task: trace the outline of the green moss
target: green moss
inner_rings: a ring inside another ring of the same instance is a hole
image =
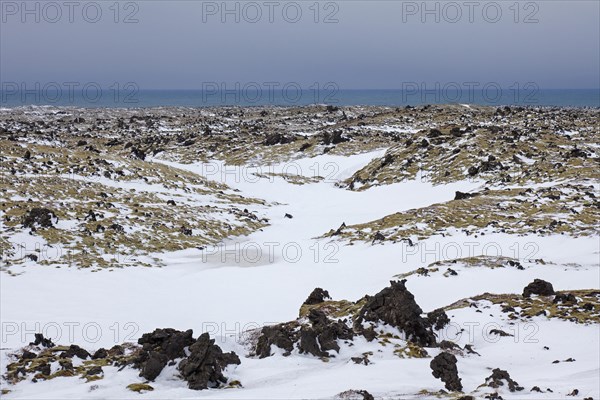
[[[347,317],[352,317],[354,320],[366,302],[364,298],[356,302],[353,302],[345,300],[335,301],[332,300],[312,305],[303,304],[300,309],[299,316],[303,318],[308,316],[311,309],[315,309],[323,312],[331,318],[336,319]]]
[[[590,186],[585,184],[558,184],[550,188],[544,187],[534,189],[520,188],[485,190],[478,196],[462,200],[454,200],[389,215],[374,221],[348,226],[339,233],[333,229],[323,236],[353,241],[357,240],[372,242],[375,232],[382,232],[386,241],[397,242],[410,237],[416,237],[421,240],[437,235],[451,235],[451,230],[460,230],[468,234],[477,235],[491,231],[517,235],[536,234],[540,235],[567,234],[576,237],[597,235],[599,232],[597,222],[600,218],[600,211],[593,199]],[[551,191],[559,189],[563,194],[559,201],[540,202],[539,198]],[[582,207],[577,214],[569,210],[575,207]]]
[[[147,384],[139,383],[134,383],[127,386],[127,390],[128,389],[135,392],[141,393],[145,391],[153,391],[154,389],[153,387]]]
[[[505,311],[509,316],[510,319],[529,319],[535,317],[540,317],[555,318],[582,324],[595,324],[600,323],[600,291],[593,289],[579,290],[560,291],[556,293],[569,293],[580,299],[577,304],[561,303],[553,303],[554,296],[535,296],[527,298],[517,294],[494,294],[486,293],[467,299],[460,300],[444,308],[447,311],[462,308],[469,307],[472,302],[487,300],[494,304],[502,306],[504,309],[517,308],[521,311]],[[584,309],[582,305],[587,303],[590,304],[589,309]]]
[[[430,356],[425,349],[418,345],[414,343],[407,341],[405,346],[396,345],[393,353],[401,358],[427,358]]]

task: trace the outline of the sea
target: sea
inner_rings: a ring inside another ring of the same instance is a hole
[[[254,87],[212,88],[208,90],[166,90],[140,89],[136,87],[104,88],[97,86],[82,88],[64,88],[57,85],[51,87],[20,90],[13,87],[0,92],[0,107],[7,108],[30,106],[58,106],[92,108],[190,107],[241,106],[302,106],[314,104],[323,104],[335,106],[363,105],[400,107],[433,104],[464,104],[494,106],[543,106],[600,108],[600,89],[554,89],[522,88],[518,89],[494,87],[485,89],[469,88],[434,88],[425,90],[415,89],[408,90],[392,89],[351,89],[325,88],[316,89],[295,87],[288,87],[284,89]]]

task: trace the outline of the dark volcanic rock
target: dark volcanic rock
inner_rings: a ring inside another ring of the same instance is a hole
[[[258,339],[255,351],[255,353],[259,358],[263,358],[271,356],[271,346],[274,345],[287,351],[284,355],[288,355],[294,349],[294,343],[297,339],[297,334],[288,324],[280,324],[272,326],[266,326],[262,328],[261,333]]]
[[[143,351],[155,351],[165,355],[170,360],[181,357],[185,357],[185,353],[184,348],[189,346],[194,342],[192,330],[180,331],[170,328],[164,329],[157,329],[151,333],[145,333],[138,341],[139,344],[143,346]]]
[[[136,148],[132,148],[131,152],[132,156],[138,159],[143,160],[146,158],[146,155],[144,151],[140,149]]]
[[[459,200],[471,198],[477,196],[477,193],[472,193],[474,194],[461,192],[460,191],[456,191],[454,200]]]
[[[30,343],[30,345],[34,345],[36,346],[40,345],[44,347],[49,348],[54,347],[55,345],[51,340],[46,338],[40,333],[36,333],[35,336],[35,341]]]
[[[90,357],[91,357],[90,353],[84,349],[76,345],[70,345],[69,349],[65,351],[60,354],[60,358],[72,358],[75,356],[81,359],[85,360]]]
[[[448,324],[450,323],[450,319],[442,308],[432,311],[427,314],[427,322],[429,326],[436,330],[440,330],[444,328]]]
[[[98,359],[107,358],[109,355],[108,351],[106,349],[102,348],[100,348],[92,355],[92,359]]]
[[[167,364],[169,360],[166,355],[160,353],[155,351],[150,351],[145,355],[144,360],[141,366],[140,376],[150,381],[152,381],[158,377],[164,368]]]
[[[321,303],[328,299],[332,299],[331,298],[327,290],[323,290],[322,288],[315,288],[308,297],[303,304],[308,305],[312,305]]]
[[[317,332],[311,328],[303,327],[300,332],[300,338],[299,349],[301,353],[311,354],[317,357],[328,357],[329,353],[321,350],[317,341]]]
[[[547,296],[555,294],[552,284],[546,281],[539,279],[534,279],[534,281],[529,284],[524,288],[523,293],[523,297],[529,297],[533,294]]]
[[[323,144],[328,145],[333,144],[337,144],[348,141],[351,140],[347,138],[342,136],[342,131],[338,130],[336,130],[332,132],[324,132],[323,135]]]
[[[457,344],[451,341],[447,340],[442,340],[439,344],[440,349],[445,350],[451,350],[456,349],[460,350],[460,346]]]
[[[432,373],[435,378],[442,380],[445,384],[446,389],[453,391],[462,391],[462,387],[461,380],[458,375],[457,365],[457,360],[455,356],[446,352],[442,352],[435,357],[430,363],[430,368],[432,369]]]
[[[405,285],[406,279],[398,282],[391,281],[391,286],[385,288],[374,296],[367,298],[367,302],[360,312],[358,319],[359,321],[364,320],[376,322],[380,321],[393,326],[405,332],[409,340],[423,346],[435,346],[435,336],[428,326],[426,320],[420,316],[423,312],[414,299],[414,296],[406,289]]]
[[[53,211],[47,208],[42,208],[36,207],[31,209],[28,213],[23,216],[22,225],[26,228],[31,228],[35,229],[35,226],[38,225],[44,228],[49,228],[53,226],[53,219],[57,221],[58,219]]]
[[[553,303],[557,304],[560,303],[565,303],[576,304],[578,301],[576,297],[571,293],[558,293],[553,300]]]
[[[341,320],[331,322],[324,312],[312,308],[309,313],[308,318],[313,327],[302,327],[300,331],[300,338],[299,349],[301,353],[308,353],[318,357],[327,357],[331,356],[328,351],[332,350],[339,352],[340,348],[337,342],[338,339],[347,340],[352,340],[354,336],[354,332]]]
[[[193,330],[188,330],[184,332],[169,328],[165,329],[157,329],[151,333],[146,333],[138,340],[138,344],[142,345],[142,352],[135,361],[136,366],[141,370],[139,375],[146,379],[153,380],[157,377],[170,360],[186,356],[184,349],[194,343],[193,334]]]
[[[342,392],[337,395],[336,398],[340,399],[349,400],[374,400],[374,397],[368,391],[364,390],[349,390]]]
[[[507,371],[497,368],[492,370],[492,374],[486,380],[485,384],[490,387],[494,388],[498,388],[502,386],[506,383],[510,391],[511,392],[520,391],[524,389],[523,387],[519,386],[517,382],[512,379]]]
[[[37,357],[38,356],[34,353],[27,350],[24,350],[21,356],[21,359],[25,360],[28,359],[33,359]]]
[[[101,366],[94,366],[90,368],[86,373],[87,376],[95,375],[99,375],[103,374],[103,370]]]
[[[214,339],[210,339],[209,333],[203,333],[189,348],[190,353],[189,357],[181,361],[178,368],[182,376],[188,383],[189,389],[198,390],[217,387],[221,384],[227,382],[227,378],[223,374],[223,370],[230,364],[240,365],[240,359],[234,352],[224,353],[219,346],[214,344]]]
[[[278,144],[285,144],[290,143],[294,141],[294,137],[288,137],[280,133],[274,133],[267,135],[264,142],[265,145],[270,146]]]

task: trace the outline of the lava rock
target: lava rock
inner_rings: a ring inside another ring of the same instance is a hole
[[[413,342],[425,347],[436,345],[435,336],[429,327],[427,321],[420,316],[423,312],[414,299],[414,296],[406,289],[405,284],[406,280],[400,281],[391,281],[391,286],[385,288],[374,296],[367,298],[367,302],[360,311],[357,319],[359,324],[363,319],[365,320],[375,322],[381,321],[404,331],[408,339]]]
[[[21,356],[21,359],[25,360],[28,359],[33,359],[37,357],[38,356],[34,353],[27,350],[24,350]]]
[[[138,148],[132,148],[131,153],[133,157],[141,160],[145,160],[146,156],[145,152],[142,150]]]
[[[189,389],[198,390],[217,387],[221,384],[227,382],[227,378],[223,374],[223,370],[230,364],[240,365],[240,358],[234,352],[224,353],[219,346],[214,344],[214,339],[210,339],[209,333],[203,333],[189,348],[190,353],[189,357],[181,361],[178,368],[182,376],[188,383]]]
[[[427,314],[427,324],[431,327],[436,330],[440,330],[442,329],[451,322],[449,318],[443,309],[441,308],[432,311]]]
[[[34,345],[36,346],[40,345],[44,347],[49,348],[55,347],[55,345],[51,340],[46,338],[40,333],[36,333],[35,336],[35,341],[30,343],[30,345]]]
[[[107,356],[109,355],[107,350],[103,348],[99,348],[92,356],[92,359],[101,359],[109,357]]]
[[[557,293],[552,302],[556,304],[561,303],[577,304],[578,301],[576,297],[571,293]]]
[[[53,218],[57,223],[58,219],[55,213],[51,210],[47,208],[42,208],[36,207],[31,209],[28,213],[23,216],[22,224],[24,228],[30,228],[35,229],[35,226],[38,225],[44,228],[48,228],[53,227]]]
[[[446,352],[442,352],[435,357],[430,363],[430,368],[432,369],[432,373],[435,378],[442,380],[445,384],[446,389],[452,391],[462,391],[462,387],[461,380],[458,375],[457,365],[457,360],[455,356]]]
[[[103,370],[101,366],[93,366],[93,367],[89,369],[86,373],[87,376],[95,375],[99,375],[103,374]]]
[[[447,340],[444,340],[439,343],[439,345],[440,349],[445,350],[451,350],[455,349],[459,350],[460,348],[461,347],[457,344],[451,341]]]
[[[141,370],[139,376],[151,381],[155,380],[160,374],[169,361],[166,355],[160,353],[155,351],[150,351],[145,354],[143,358],[143,362],[141,364]]]
[[[69,349],[65,351],[60,354],[60,358],[72,358],[75,356],[83,360],[85,360],[90,357],[91,357],[90,353],[84,349],[78,346],[73,344],[74,345],[70,345]]]
[[[109,227],[108,228],[120,233],[123,233],[124,231],[124,227],[122,225],[116,223],[109,225]]]
[[[338,339],[347,340],[353,340],[354,333],[343,321],[339,320],[336,322],[329,319],[323,311],[311,309],[309,313],[308,318],[311,323],[312,327],[302,327],[300,331],[300,338],[299,349],[301,353],[308,353],[318,357],[330,357],[329,350],[333,350],[339,352],[340,348],[337,342]]]
[[[375,233],[373,237],[373,244],[376,241],[383,241],[385,240],[385,236],[380,232],[379,231]]]
[[[351,400],[374,400],[374,397],[368,391],[364,390],[348,390],[343,392],[342,392],[335,396],[336,399]]]
[[[492,375],[486,378],[485,384],[490,387],[494,388],[498,388],[506,383],[510,391],[510,392],[521,391],[525,388],[519,386],[517,382],[512,379],[507,371],[497,368],[492,370]]]
[[[291,137],[288,137],[280,133],[274,133],[267,135],[264,142],[264,145],[270,146],[278,144],[285,144],[293,142],[295,140]]]
[[[138,341],[144,351],[155,351],[165,355],[169,361],[177,358],[186,356],[184,349],[194,343],[193,332],[191,329],[186,331],[180,331],[170,328],[164,329],[157,329],[150,333],[145,333]]]
[[[311,354],[317,357],[328,357],[329,353],[321,350],[317,341],[317,332],[313,329],[309,327],[302,327],[300,332],[300,336],[299,349],[300,353],[304,353]]]
[[[152,382],[158,376],[170,360],[187,356],[184,349],[194,343],[193,334],[193,330],[180,331],[171,328],[157,329],[150,333],[144,333],[137,343],[143,346],[140,354],[134,361],[135,366],[141,370],[139,375]]]
[[[324,132],[323,135],[323,144],[327,145],[334,144],[332,145],[338,144],[344,142],[348,142],[350,139],[342,136],[342,131],[340,130],[336,130],[332,132]]]
[[[458,191],[456,191],[454,200],[461,200],[470,198],[474,197],[478,195],[477,193],[466,193]]]
[[[294,348],[294,344],[297,339],[297,335],[289,325],[285,324],[280,324],[276,325],[263,327],[261,331],[261,335],[259,336],[255,350],[255,354],[260,358],[265,358],[271,356],[271,346],[274,345],[287,351],[283,355],[289,355]]]
[[[524,288],[523,295],[525,297],[529,297],[533,294],[547,296],[555,294],[552,284],[546,281],[539,279],[534,279],[534,281],[529,284]]]
[[[327,290],[323,290],[322,288],[315,288],[308,297],[303,304],[306,305],[312,305],[322,303],[328,299],[332,299],[331,298]]]

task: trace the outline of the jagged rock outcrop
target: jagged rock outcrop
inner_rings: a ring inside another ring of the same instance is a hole
[[[442,352],[435,357],[430,363],[430,367],[432,371],[433,376],[443,381],[447,390],[456,391],[462,391],[462,387],[461,380],[458,375],[457,364],[457,360],[455,356],[447,352]]]
[[[183,377],[188,383],[189,389],[198,390],[217,387],[227,382],[227,378],[223,374],[223,370],[229,365],[233,364],[238,365],[241,363],[239,358],[234,352],[224,353],[218,345],[215,345],[214,339],[210,339],[209,333],[203,333],[189,348],[190,356],[180,362],[178,369]]]
[[[295,331],[289,324],[280,324],[276,325],[263,327],[255,348],[255,354],[260,358],[265,358],[271,356],[272,352],[271,346],[275,345],[280,348],[285,350],[284,355],[289,355],[294,348],[294,343],[296,342],[298,334]]]
[[[300,338],[299,349],[301,353],[309,353],[318,357],[331,357],[329,351],[332,350],[339,352],[340,348],[337,342],[338,339],[347,340],[352,340],[354,336],[354,332],[341,320],[335,322],[330,320],[324,312],[312,308],[309,313],[308,318],[311,323],[312,327],[302,327],[300,331]]]
[[[385,288],[374,296],[368,298],[367,302],[360,312],[359,317],[359,323],[363,320],[368,321],[376,322],[380,321],[398,328],[407,335],[407,339],[421,346],[434,346],[436,342],[435,336],[429,327],[427,322],[421,315],[423,312],[416,302],[413,295],[406,289],[405,284],[406,280],[399,281],[391,281],[391,285]]]
[[[510,392],[521,391],[525,388],[519,386],[517,382],[512,379],[507,371],[495,368],[490,376],[486,378],[485,385],[494,388],[500,388],[506,384]]]
[[[321,303],[331,298],[327,290],[323,290],[322,288],[315,288],[308,297],[303,304],[306,305],[312,305]]]

